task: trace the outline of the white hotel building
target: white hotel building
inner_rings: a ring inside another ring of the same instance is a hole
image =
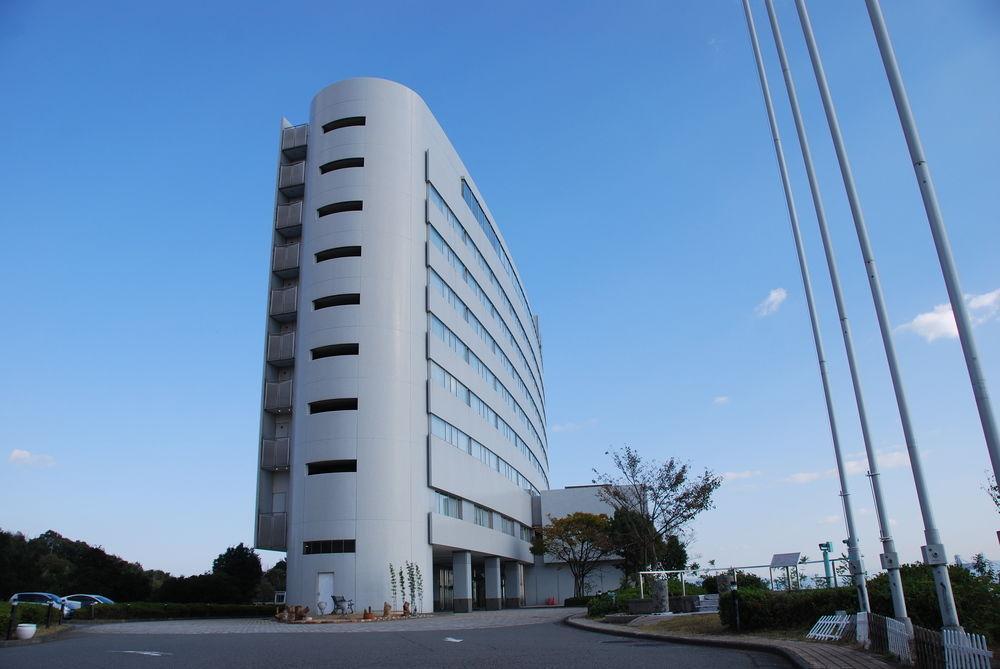
[[[511,254],[473,179],[423,100],[410,89],[390,81],[366,78],[341,81],[320,91],[312,101],[309,124],[281,127],[263,381],[255,544],[258,548],[287,551],[287,602],[312,606],[337,594],[376,609],[391,599],[388,564],[418,563],[425,583],[420,609],[467,610],[538,603],[573,594],[568,574],[543,566],[525,576],[536,560],[529,550],[533,527],[541,523],[549,483],[541,337]]]

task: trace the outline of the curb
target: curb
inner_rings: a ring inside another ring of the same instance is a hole
[[[813,665],[809,663],[792,651],[783,647],[771,645],[765,642],[745,641],[736,641],[696,637],[660,635],[643,632],[584,619],[585,614],[581,613],[568,616],[562,621],[567,625],[588,631],[612,635],[672,643],[764,652],[780,656],[788,660],[799,669],[812,669]]]

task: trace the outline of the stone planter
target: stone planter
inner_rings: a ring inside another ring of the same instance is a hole
[[[34,624],[23,623],[17,625],[15,634],[17,639],[22,640],[27,640],[33,638],[38,627]]]
[[[652,614],[654,611],[653,599],[632,599],[630,600],[626,600],[627,609],[629,614],[638,615]]]

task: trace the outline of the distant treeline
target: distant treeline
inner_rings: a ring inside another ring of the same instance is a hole
[[[242,604],[257,601],[272,601],[274,590],[285,590],[285,564],[284,559],[265,573],[262,569],[259,556],[250,548],[241,543],[227,549],[214,560],[211,570],[199,575],[178,578],[160,570],[145,570],[138,562],[128,562],[118,556],[108,554],[100,547],[67,538],[51,530],[29,540],[22,534],[0,530],[0,596],[5,600],[15,592],[44,591],[63,596],[76,593],[100,594],[121,602],[142,601],[177,603],[209,602],[223,604]]]

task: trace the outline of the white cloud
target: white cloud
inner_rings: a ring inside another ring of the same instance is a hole
[[[820,520],[820,524],[825,525],[834,525],[839,524],[842,520],[840,516],[836,515],[829,515],[824,517]]]
[[[914,319],[897,329],[905,331],[911,331],[930,342],[940,338],[953,339],[958,337],[957,328],[950,304],[941,304],[935,306],[932,311],[918,314]],[[966,295],[965,300],[973,325],[979,325],[995,319],[1000,313],[1000,288],[987,293],[976,295]]]
[[[895,469],[909,466],[909,460],[907,452],[902,449],[896,449],[892,450],[879,450],[876,454],[880,470],[889,469]],[[854,458],[845,460],[845,469],[848,475],[866,474],[869,470],[867,458],[863,454],[859,454]]]
[[[51,455],[33,453],[29,451],[20,449],[13,449],[10,454],[8,460],[11,463],[16,465],[36,467],[49,467],[55,465],[55,460]]]
[[[787,298],[787,291],[783,288],[779,287],[770,291],[767,297],[760,303],[756,306],[754,311],[757,316],[762,318],[770,315],[776,312]]]
[[[761,470],[745,470],[747,471],[733,472],[725,472],[721,475],[726,482],[752,478],[761,475]]]
[[[573,432],[588,428],[595,426],[598,422],[596,418],[591,418],[580,422],[569,422],[551,425],[550,431],[554,433],[560,433]]]
[[[821,472],[799,472],[794,474],[784,479],[788,482],[799,484],[811,483],[812,482],[818,480],[824,476]]]
[[[716,405],[727,405],[730,401],[730,396],[721,395],[713,398],[712,402]]]

